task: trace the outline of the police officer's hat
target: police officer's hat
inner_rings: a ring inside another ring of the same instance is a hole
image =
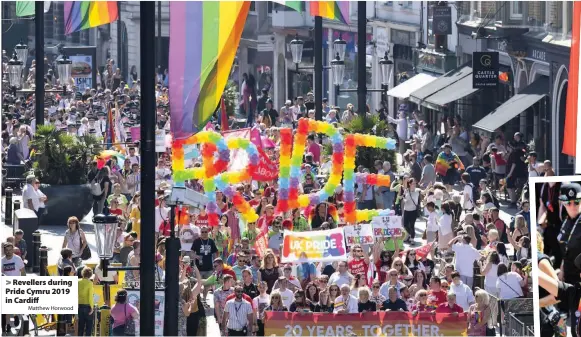
[[[577,183],[570,183],[568,184],[563,184],[560,189],[560,193],[559,200],[564,201],[576,200],[580,200],[581,198],[581,185]]]

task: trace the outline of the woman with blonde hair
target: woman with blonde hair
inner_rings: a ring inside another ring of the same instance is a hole
[[[428,291],[424,289],[420,289],[420,290],[416,292],[415,297],[416,302],[412,308],[411,309],[412,314],[416,314],[420,312],[424,312],[431,311],[430,307],[429,307],[427,302],[428,296]]]
[[[478,245],[479,241],[476,236],[474,227],[471,225],[465,225],[464,228],[465,231],[468,236],[470,236],[471,240],[471,245],[472,245],[477,249],[479,249]]]
[[[482,290],[478,290],[475,294],[475,303],[470,306],[469,313],[468,336],[488,336],[488,330],[494,331],[494,328],[489,327],[491,326],[490,322],[492,317],[491,310],[489,304],[490,299],[489,295],[486,291]]]
[[[409,268],[404,264],[402,258],[396,256],[393,260],[391,268],[396,270],[398,273],[398,278],[401,280],[407,277],[413,277],[413,275]]]
[[[278,265],[276,257],[272,250],[268,249],[265,254],[261,264],[258,275],[258,281],[266,281],[268,288],[267,293],[270,294],[273,288],[274,284],[278,279],[281,274]]]
[[[282,297],[279,291],[275,289],[270,295],[270,305],[264,310],[267,311],[288,311],[288,308],[285,307],[282,301]]]

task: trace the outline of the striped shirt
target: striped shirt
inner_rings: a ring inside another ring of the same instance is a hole
[[[251,322],[248,321],[248,315],[253,313],[253,310],[251,304],[244,300],[240,301],[236,301],[236,299],[232,299],[227,301],[224,309],[225,312],[229,313],[229,318],[227,324],[227,329],[237,330],[241,330],[248,326]]]

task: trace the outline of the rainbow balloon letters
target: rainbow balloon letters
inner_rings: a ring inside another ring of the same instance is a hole
[[[345,214],[346,222],[352,224],[362,221],[370,220],[373,216],[389,215],[389,210],[355,210],[355,183],[382,186],[390,186],[390,176],[361,173],[354,174],[356,146],[375,147],[385,149],[395,149],[396,142],[392,139],[360,134],[350,134],[345,137],[334,127],[328,123],[303,118],[298,121],[298,127],[293,142],[292,129],[281,128],[279,187],[277,210],[283,213],[292,209],[316,205],[332,196],[343,178],[345,197]],[[233,202],[245,221],[254,222],[259,218],[256,213],[232,185],[251,180],[251,176],[259,163],[259,155],[255,145],[246,139],[234,138],[227,141],[218,133],[211,131],[202,131],[186,139],[175,139],[173,143],[173,178],[176,184],[183,184],[186,180],[199,179],[203,182],[204,190],[210,201],[207,206],[210,226],[218,225],[219,210],[216,203],[216,190],[220,191]],[[301,166],[309,132],[323,133],[330,138],[333,150],[332,159],[332,167],[328,181],[319,191],[308,195],[299,195],[299,184],[301,176]],[[249,155],[249,165],[242,172],[224,172],[230,159],[229,149],[244,149]],[[202,144],[202,167],[185,168],[185,160],[192,156],[184,153],[184,147],[190,147],[194,144]],[[217,150],[218,156],[214,155]]]

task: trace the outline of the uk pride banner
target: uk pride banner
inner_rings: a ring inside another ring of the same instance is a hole
[[[300,261],[319,262],[342,261],[347,260],[345,242],[345,238],[343,228],[338,228],[329,230],[306,232],[295,232],[286,230],[284,231],[282,263],[292,263]]]
[[[265,311],[265,336],[349,336],[353,335],[360,336],[467,336],[467,314],[459,314],[455,316],[451,314],[440,314],[420,313],[415,316],[407,312],[380,312],[351,314],[307,313],[309,314]]]

